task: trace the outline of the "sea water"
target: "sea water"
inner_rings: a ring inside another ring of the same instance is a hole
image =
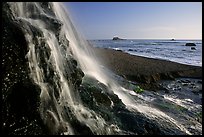
[[[141,39],[133,39],[119,40],[105,39],[101,39],[99,40],[90,40],[90,42],[94,47],[107,48],[118,50],[121,50],[132,55],[142,56],[144,57],[153,58],[171,61],[183,64],[191,65],[196,66],[202,66],[202,40],[163,40],[155,40],[157,39],[152,40],[148,39],[149,40]],[[196,44],[195,49],[191,49],[191,46],[185,46],[186,43],[194,43]]]

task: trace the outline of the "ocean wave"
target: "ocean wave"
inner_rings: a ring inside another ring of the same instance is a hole
[[[98,47],[104,48],[108,48],[121,51],[134,55],[143,56],[151,58],[157,58],[162,59],[169,60],[180,63],[187,64],[185,62],[187,59],[188,65],[190,61],[191,66],[192,65],[200,66],[201,65],[193,61],[194,60],[198,58],[199,61],[202,62],[202,48],[199,43],[203,43],[200,41],[193,41],[191,42],[197,43],[196,50],[192,50],[188,47],[184,46],[186,42],[188,42],[191,40],[187,41],[188,40],[182,41],[162,41],[156,40],[158,41],[152,40],[136,40],[126,41],[115,43],[113,41],[109,40],[104,40],[106,41],[95,42],[95,45],[96,43]]]
[[[162,43],[166,44],[169,43],[167,44],[178,43],[182,43],[180,42],[172,42],[168,41],[170,42],[156,42],[158,43]]]
[[[144,45],[162,45],[164,44],[153,42],[149,43],[139,43],[137,44]]]

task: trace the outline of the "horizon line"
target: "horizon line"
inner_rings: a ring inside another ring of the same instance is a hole
[[[124,40],[133,40],[131,39],[140,40],[201,40],[202,42],[202,38],[200,39],[186,38],[177,38],[179,39],[173,38],[121,38]],[[108,39],[112,40],[112,38],[96,38],[94,39],[86,39],[89,40],[110,40]]]

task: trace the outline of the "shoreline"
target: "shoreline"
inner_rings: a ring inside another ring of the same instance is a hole
[[[127,54],[132,55],[139,57],[143,57],[149,59],[153,59],[160,60],[167,61],[180,64],[183,65],[191,66],[196,67],[201,67],[202,69],[202,66],[190,64],[185,64],[183,63],[170,60],[159,58],[153,58],[145,56],[137,55],[129,53]],[[125,53],[128,53],[123,51],[121,51],[123,50],[117,50]]]
[[[170,61],[151,58],[134,55],[121,51],[119,51],[112,49],[93,47],[94,53],[102,63],[103,64],[116,74],[121,76],[126,79],[131,81],[136,82],[142,87],[145,89],[149,89],[154,90],[158,89],[159,87],[157,83],[160,80],[175,80],[175,78],[193,78],[202,79],[202,67],[182,64]]]

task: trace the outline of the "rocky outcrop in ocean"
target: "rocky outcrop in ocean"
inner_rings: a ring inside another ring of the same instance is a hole
[[[196,46],[196,44],[194,43],[186,43],[185,46]]]
[[[117,37],[113,37],[112,41],[113,40],[124,40],[124,39]]]

